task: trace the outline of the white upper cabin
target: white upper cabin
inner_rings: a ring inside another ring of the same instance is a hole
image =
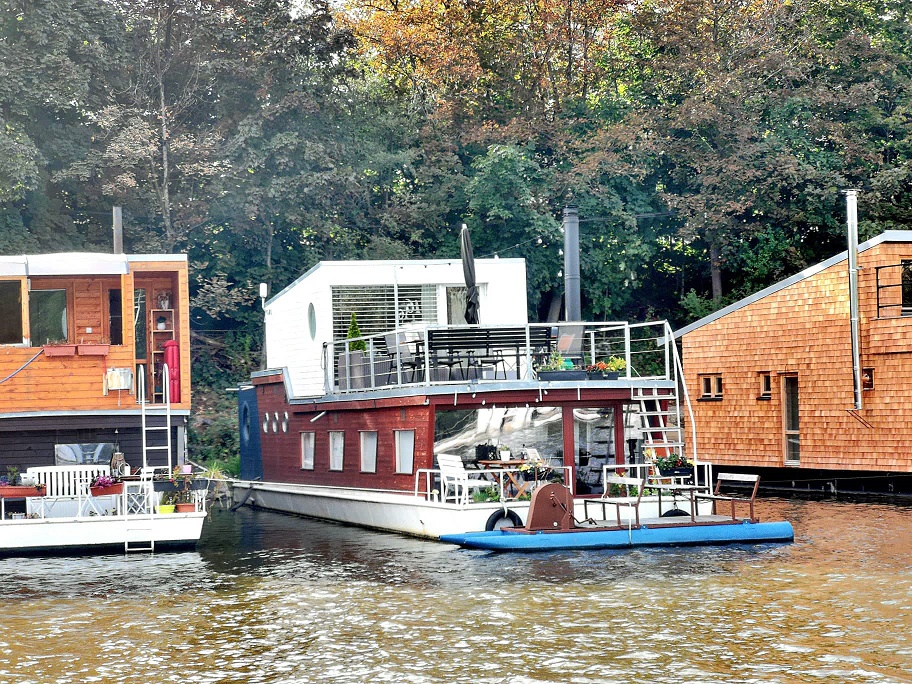
[[[267,366],[274,369],[285,368],[293,397],[316,397],[324,394],[324,372],[321,365],[324,344],[345,340],[354,311],[362,337],[400,328],[464,324],[465,284],[461,259],[400,261],[394,260],[321,262],[265,303],[265,322]],[[481,324],[524,325],[528,323],[525,260],[518,258],[475,259],[476,280],[479,290],[479,316]]]

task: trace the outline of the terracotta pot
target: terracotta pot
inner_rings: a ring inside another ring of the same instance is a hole
[[[176,512],[180,513],[184,513],[195,512],[197,506],[193,503],[176,503],[175,508]]]
[[[43,352],[46,357],[69,356],[74,356],[76,353],[76,344],[58,344],[56,345],[47,345],[43,347]]]
[[[122,482],[106,487],[94,486],[90,487],[90,492],[93,497],[97,496],[116,495],[122,494],[123,490],[123,483]]]

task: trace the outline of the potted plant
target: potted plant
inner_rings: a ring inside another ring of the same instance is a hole
[[[163,492],[161,495],[161,499],[158,508],[158,514],[169,514],[175,512],[175,503],[177,496],[177,491],[172,492]]]
[[[118,495],[123,492],[123,482],[116,478],[106,475],[99,475],[94,478],[90,485],[90,492],[92,496]]]
[[[660,475],[667,477],[681,477],[693,474],[693,465],[683,456],[672,454],[667,456],[654,458],[654,467],[658,470]]]
[[[548,358],[537,366],[536,371],[539,380],[575,380],[586,379],[587,375],[585,370],[581,369],[575,369],[571,361],[564,358],[560,352],[555,350],[551,352]]]
[[[45,485],[40,485],[32,478],[31,483],[23,482],[19,474],[19,469],[15,466],[8,466],[6,475],[0,476],[0,497],[7,498],[21,498],[37,496],[43,496],[45,492]]]
[[[366,387],[369,376],[369,370],[365,361],[365,353],[367,349],[367,345],[359,328],[355,312],[352,312],[348,329],[345,353],[340,357],[339,376],[340,386],[357,389]]]
[[[611,356],[606,360],[598,360],[595,364],[585,367],[590,378],[617,380],[621,372],[626,371],[626,363],[625,359],[615,356]]]

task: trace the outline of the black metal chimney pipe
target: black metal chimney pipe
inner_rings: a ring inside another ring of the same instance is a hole
[[[563,209],[565,298],[565,321],[581,321],[580,272],[579,249],[579,223],[577,207],[569,206]]]

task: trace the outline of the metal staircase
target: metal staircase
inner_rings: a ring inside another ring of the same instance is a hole
[[[695,420],[686,385],[683,376],[683,369],[670,326],[666,322],[664,339],[658,341],[666,345],[666,379],[673,381],[672,387],[643,386],[631,388],[631,400],[638,404],[638,414],[641,423],[639,428],[644,450],[651,450],[651,457],[647,461],[660,457],[674,457],[687,458],[685,437],[682,416],[682,408],[686,407],[691,431],[691,451],[690,460],[695,467],[699,466],[697,454]],[[711,478],[711,471],[706,474]]]

